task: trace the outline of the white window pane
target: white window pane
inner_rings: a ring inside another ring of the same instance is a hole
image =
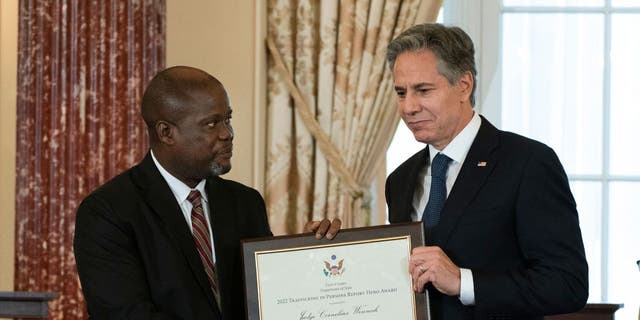
[[[571,181],[571,188],[577,204],[577,208],[579,215],[579,220],[587,259],[589,267],[589,302],[598,303],[602,302],[602,287],[601,282],[602,270],[601,266],[602,252],[602,190],[600,182],[577,181]]]
[[[400,122],[391,143],[387,150],[386,157],[387,175],[388,175],[412,155],[425,147],[426,145],[415,140],[413,134],[403,121]]]
[[[640,206],[638,199],[640,192],[640,182],[615,182],[610,184],[609,233],[609,244],[608,248],[609,256],[608,265],[609,295],[608,302],[615,303],[624,303],[624,307],[616,312],[616,319],[636,319],[638,314],[640,291],[640,272],[635,262],[640,259]]]
[[[504,6],[521,6],[544,7],[600,7],[604,5],[604,0],[504,0],[503,3]],[[638,1],[636,0],[630,0],[633,1]]]
[[[636,0],[613,0],[611,4],[615,7],[640,7],[640,1]]]
[[[640,80],[638,76],[640,69],[640,38],[635,30],[640,30],[640,14],[613,14],[612,19],[611,79],[611,114],[610,157],[611,173],[615,175],[640,175],[640,166],[637,161],[640,157],[640,151],[637,147],[637,140],[640,135],[640,127],[638,123],[640,119],[640,108],[638,104],[638,95],[640,87]]]
[[[502,127],[548,144],[557,152],[568,174],[599,174],[602,170],[602,111],[604,19],[602,14],[542,14],[508,13],[503,15],[502,46]]]

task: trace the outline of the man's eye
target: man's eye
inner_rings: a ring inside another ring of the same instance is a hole
[[[406,93],[403,91],[396,91],[398,97],[404,97]]]

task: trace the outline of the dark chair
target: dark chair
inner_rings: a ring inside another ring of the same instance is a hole
[[[57,293],[22,292],[10,292],[0,291],[0,317],[17,318],[47,318],[48,314],[48,302],[55,299],[59,296]]]
[[[548,320],[610,320],[615,319],[614,312],[619,309],[623,307],[623,304],[587,304],[583,309],[575,313],[547,316],[543,319]]]

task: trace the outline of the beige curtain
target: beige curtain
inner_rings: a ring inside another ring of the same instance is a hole
[[[388,42],[405,29],[417,23],[435,21],[442,0],[328,0],[316,1],[270,0],[268,4],[268,42],[269,54],[268,77],[268,135],[266,179],[266,199],[272,231],[276,234],[287,234],[300,232],[307,221],[338,217],[343,220],[343,227],[356,227],[369,225],[372,197],[385,196],[372,194],[369,190],[378,170],[384,170],[381,164],[399,119],[396,111],[391,76],[384,58]]]

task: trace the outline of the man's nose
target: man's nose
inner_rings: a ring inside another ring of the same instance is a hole
[[[405,114],[411,115],[415,114],[421,110],[421,107],[419,99],[417,99],[416,95],[408,92],[405,97],[404,101],[401,104],[401,111]]]
[[[222,140],[226,140],[229,139],[229,140],[233,139],[234,135],[234,133],[232,125],[229,123],[222,123],[222,127],[223,126],[220,131],[219,135]]]

